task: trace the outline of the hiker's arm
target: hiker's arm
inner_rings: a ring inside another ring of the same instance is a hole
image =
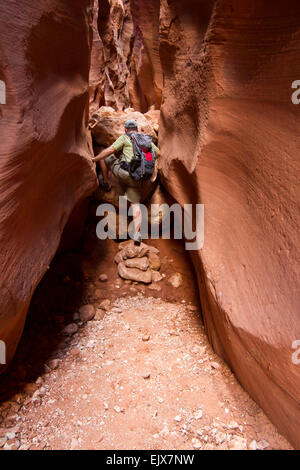
[[[150,179],[150,182],[153,183],[156,181],[158,172],[158,159],[160,155],[159,151],[156,152],[155,165],[153,174]]]
[[[100,152],[97,156],[92,158],[92,161],[96,162],[102,160],[111,155],[116,151],[114,147],[112,146],[109,147]]]

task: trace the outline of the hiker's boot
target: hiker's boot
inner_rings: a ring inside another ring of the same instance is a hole
[[[104,181],[103,176],[102,174],[99,174],[98,177],[99,184],[102,189],[106,192],[109,192],[111,189],[111,184],[110,186],[109,182]]]
[[[140,245],[142,240],[141,234],[140,232],[136,232],[134,235],[133,240],[134,240],[134,244],[136,245]]]

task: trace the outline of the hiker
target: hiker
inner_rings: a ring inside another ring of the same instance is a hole
[[[157,177],[157,159],[159,155],[159,149],[152,141],[151,137],[144,134],[138,133],[138,126],[135,120],[128,120],[125,124],[125,134],[120,136],[111,146],[105,149],[92,159],[95,163],[99,160],[102,172],[102,177],[100,177],[100,184],[106,190],[110,190],[110,185],[108,179],[108,169],[116,176],[124,190],[124,194],[132,207],[134,227],[134,235],[133,239],[136,245],[141,243],[141,235],[140,231],[141,223],[141,211],[139,205],[141,201],[142,187],[148,179],[153,184]],[[121,152],[119,157],[114,154],[117,152]]]

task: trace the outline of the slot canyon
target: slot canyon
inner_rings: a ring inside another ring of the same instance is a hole
[[[297,0],[266,2],[258,0],[68,0],[13,1],[0,3],[0,79],[6,99],[0,99],[0,255],[0,344],[5,346],[5,361],[0,361],[0,450],[105,449],[259,450],[300,449],[300,291],[299,106],[292,101],[293,83],[300,78],[300,4]],[[117,211],[121,190],[116,179],[108,193],[98,186],[100,167],[91,158],[111,145],[124,131],[124,122],[135,118],[141,131],[151,136],[159,148],[158,179],[144,194],[144,204],[204,206],[204,244],[197,250],[185,250],[185,240],[159,238],[146,240],[138,247],[118,235],[101,241],[96,235],[98,205],[109,202]]]

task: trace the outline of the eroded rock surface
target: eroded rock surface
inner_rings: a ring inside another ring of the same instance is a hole
[[[205,238],[203,250],[191,254],[198,275],[202,308],[207,332],[216,352],[230,364],[240,381],[295,446],[300,447],[300,366],[292,362],[292,343],[300,337],[299,306],[299,184],[298,180],[299,170],[299,108],[291,103],[291,84],[299,75],[300,35],[298,25],[300,14],[299,2],[269,4],[258,1],[174,1],[170,2],[160,1],[160,52],[165,81],[160,126],[160,143],[164,184],[179,203],[203,203],[205,207]]]
[[[6,83],[6,104],[0,105],[0,152],[1,156],[0,171],[1,183],[0,206],[0,240],[1,252],[0,275],[1,290],[0,303],[0,339],[6,343],[6,363],[12,358],[22,332],[28,306],[36,286],[47,269],[52,258],[57,249],[63,229],[73,208],[77,202],[93,190],[96,180],[86,136],[86,116],[88,97],[88,81],[90,42],[91,2],[87,0],[69,2],[65,0],[42,1],[38,3],[22,0],[18,2],[2,2],[0,6],[0,33],[1,53],[0,78]]]
[[[124,111],[116,111],[110,107],[103,106],[93,113],[90,120],[90,126],[93,137],[99,145],[105,146],[109,146],[120,136],[125,133],[124,126],[126,121],[132,119],[136,121],[138,125],[139,131],[149,135],[152,137],[154,142],[157,142],[158,121],[159,116],[148,118],[140,112],[135,111],[131,108],[127,109]]]

